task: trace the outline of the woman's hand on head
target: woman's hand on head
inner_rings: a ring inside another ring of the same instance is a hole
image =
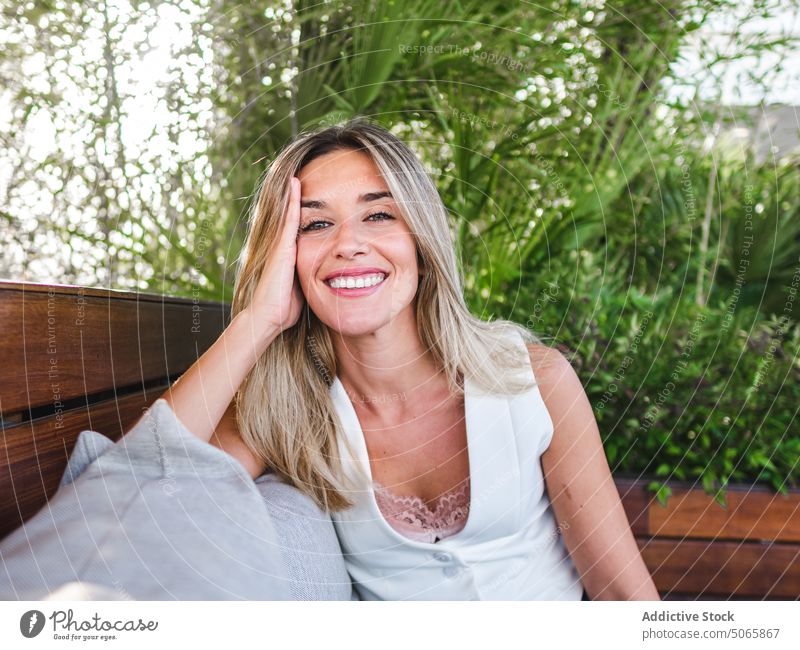
[[[297,322],[305,300],[296,273],[296,240],[298,233],[300,209],[300,181],[293,177],[290,181],[288,203],[274,248],[261,273],[249,304],[233,318],[222,334],[178,380],[162,395],[183,425],[201,440],[208,442],[216,430],[221,430],[226,450],[233,449],[232,453],[254,477],[263,470],[259,461],[243,443],[236,427],[231,421],[231,404],[239,388],[274,337]],[[227,410],[228,420],[223,422]]]
[[[298,320],[305,301],[296,272],[297,242],[300,219],[300,210],[301,185],[298,177],[291,177],[290,182],[290,195],[277,248],[271,258],[267,262],[256,287],[249,309],[254,316],[257,322],[274,329],[276,334],[293,326]]]

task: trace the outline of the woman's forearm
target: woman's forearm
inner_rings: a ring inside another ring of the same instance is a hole
[[[245,309],[238,313],[216,341],[161,397],[167,401],[182,424],[203,441],[208,443],[240,385],[260,356],[278,334],[277,329],[255,322],[249,310]]]
[[[630,600],[661,600],[660,595],[641,555],[637,552],[633,558],[606,580],[606,586],[598,593],[593,594],[587,588],[587,592],[593,600],[613,600],[617,601]]]

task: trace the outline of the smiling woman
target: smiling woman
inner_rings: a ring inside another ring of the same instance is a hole
[[[418,288],[418,273],[415,241],[398,205],[370,156],[360,150],[344,149],[321,155],[305,165],[298,174],[303,190],[300,234],[297,243],[297,271],[303,293],[311,310],[318,319],[344,337],[372,332],[389,323],[397,315],[392,304],[410,308]],[[352,178],[362,179],[363,187],[346,184]],[[340,303],[339,298],[362,299]]]
[[[234,319],[220,338],[165,396],[182,423],[206,441],[215,430],[224,432],[217,443],[240,460],[254,478],[266,470],[313,498],[332,517],[354,587],[363,599],[525,599],[580,600],[585,590],[595,598],[659,598],[637,549],[616,492],[581,384],[564,371],[564,359],[532,350],[547,350],[528,329],[509,321],[484,322],[468,312],[446,211],[434,184],[413,152],[390,132],[362,119],[300,135],[274,159],[259,186],[240,263],[232,309]]]

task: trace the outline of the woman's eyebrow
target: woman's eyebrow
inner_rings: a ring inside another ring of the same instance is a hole
[[[391,192],[387,191],[376,191],[362,194],[358,198],[358,202],[370,202],[385,198],[393,198]],[[310,200],[301,200],[301,208],[318,209],[323,209],[327,207],[327,204],[321,200],[308,199]]]

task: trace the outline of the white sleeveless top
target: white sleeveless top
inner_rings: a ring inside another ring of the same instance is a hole
[[[537,387],[517,395],[486,394],[465,375],[464,398],[470,474],[470,507],[464,529],[434,543],[415,541],[394,530],[381,513],[372,487],[348,496],[357,503],[353,508],[331,514],[349,574],[361,600],[582,600],[583,586],[556,526],[554,514],[548,498],[540,460],[553,435],[553,424]],[[352,403],[337,375],[329,391],[344,430],[358,456],[355,460],[372,481],[365,438]],[[339,443],[345,471],[352,471],[347,450]],[[518,337],[521,355],[529,356],[522,338]],[[533,379],[529,363],[525,374]]]

